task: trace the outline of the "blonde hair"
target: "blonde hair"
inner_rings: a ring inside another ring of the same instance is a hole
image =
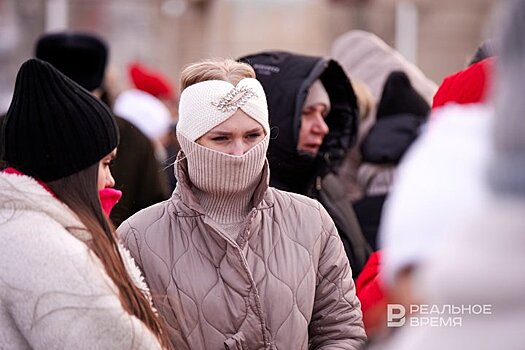
[[[245,63],[238,62],[231,59],[208,59],[188,65],[184,68],[181,74],[180,85],[181,92],[186,88],[192,85],[203,81],[212,80],[223,80],[235,85],[241,80],[245,78],[256,78],[255,72],[251,66]]]
[[[376,103],[374,98],[370,90],[366,84],[362,81],[358,79],[352,78],[351,81],[352,86],[356,95],[359,111],[359,118],[360,122],[372,117],[372,112],[375,108]]]

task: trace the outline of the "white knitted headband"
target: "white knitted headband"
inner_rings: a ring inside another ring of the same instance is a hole
[[[177,125],[177,131],[190,140],[195,141],[209,131],[229,118],[240,108],[247,114],[262,125],[267,135],[269,134],[268,108],[264,91],[258,80],[251,78],[245,78],[238,82],[236,86],[228,82],[220,80],[210,80],[197,83],[186,88],[181,94],[179,106],[179,119]]]

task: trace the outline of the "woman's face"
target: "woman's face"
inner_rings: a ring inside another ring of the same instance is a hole
[[[316,104],[303,108],[302,114],[301,125],[299,133],[298,150],[304,152],[309,153],[313,155],[317,155],[325,137],[328,134],[329,130],[325,120],[329,110],[325,104],[321,103],[316,103]]]
[[[115,185],[115,181],[111,174],[110,167],[111,161],[115,158],[116,154],[116,148],[112,152],[107,155],[99,162],[98,177],[98,189],[99,191],[103,189],[108,187],[112,187]]]
[[[265,138],[265,132],[261,124],[260,124],[240,109],[238,109],[230,118],[218,125],[202,136],[196,142],[203,146],[230,155],[241,156]]]

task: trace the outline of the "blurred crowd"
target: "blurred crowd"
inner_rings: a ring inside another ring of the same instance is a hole
[[[465,67],[435,84],[416,66],[372,33],[356,30],[345,33],[332,43],[330,58],[285,51],[262,51],[227,59],[207,59],[187,65],[179,82],[170,81],[165,73],[138,61],[129,60],[126,91],[116,91],[107,65],[111,50],[104,38],[94,33],[66,31],[42,34],[34,44],[34,56],[20,66],[10,108],[1,119],[0,164],[0,348],[201,349],[462,349],[522,348],[525,343],[522,268],[525,257],[525,127],[521,90],[525,75],[525,0],[507,0],[498,31],[480,45]]]

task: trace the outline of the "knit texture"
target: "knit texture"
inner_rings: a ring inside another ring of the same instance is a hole
[[[4,157],[8,164],[29,175],[45,182],[56,180],[80,171],[96,163],[118,146],[119,138],[118,128],[110,111],[104,104],[72,80],[61,73],[50,64],[38,59],[30,59],[21,66],[17,76],[13,98],[5,119],[2,131],[2,137]]]
[[[452,74],[444,78],[438,90],[434,96],[432,107],[433,109],[444,106],[445,104],[452,103],[460,104],[481,103],[485,101],[488,97],[492,83],[492,77],[496,60],[495,58],[487,58],[466,68]]]
[[[190,180],[194,187],[192,190],[206,213],[211,219],[220,224],[228,224],[242,223],[249,213],[253,206],[251,201],[255,190],[261,179],[265,162],[269,139],[268,135],[258,144],[241,156],[233,156],[204,147],[190,140],[178,132],[178,139],[188,164],[188,173]]]
[[[182,92],[179,107],[179,119],[177,125],[177,132],[183,135],[191,141],[195,141],[206,133],[232,116],[239,108],[262,125],[267,135],[269,135],[268,111],[265,93],[261,85],[256,79],[250,78],[243,79],[235,86],[228,82],[217,80],[211,80],[202,82],[189,86]],[[232,93],[234,88],[238,90],[245,89],[252,91],[254,95],[245,92],[233,93],[231,103],[226,104],[232,108],[227,110],[222,110],[218,105],[226,98],[228,94]],[[244,95],[247,100],[242,100]]]

